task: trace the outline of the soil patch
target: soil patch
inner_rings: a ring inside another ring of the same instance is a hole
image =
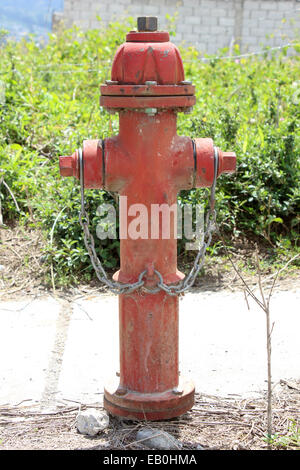
[[[50,279],[50,267],[44,263],[43,249],[45,242],[43,234],[35,229],[25,229],[22,225],[4,230],[0,230],[0,300],[14,298],[30,294],[35,295],[53,293],[53,288],[45,285],[45,273]],[[214,291],[222,289],[240,290],[244,287],[242,282],[223,252],[218,256],[207,255],[204,268],[196,280],[194,288],[200,291]],[[250,269],[254,264],[254,245],[245,241],[243,243],[237,242],[234,249],[230,249],[230,255],[235,264],[250,287],[257,285],[257,277],[255,271]],[[300,286],[299,268],[295,265],[300,258],[300,253],[284,262],[282,270],[276,281],[275,289],[280,290],[293,289]],[[67,288],[56,288],[55,293],[64,297],[94,292],[103,293],[110,292],[95,279],[87,285],[81,284]],[[266,289],[271,288],[276,273],[272,273],[270,266],[261,266],[263,281],[263,285]],[[178,262],[179,269],[187,274],[191,268],[194,259],[191,255],[189,261],[184,257],[180,256]],[[263,245],[259,253],[263,262],[268,255],[266,249]],[[115,269],[107,273],[111,278]],[[246,265],[250,268],[245,269]]]
[[[266,438],[266,414],[267,404],[265,398],[257,399],[222,398],[214,396],[197,394],[194,409],[181,417],[167,421],[143,423],[123,420],[110,416],[110,427],[92,439],[78,433],[75,426],[77,411],[86,409],[87,405],[76,403],[63,403],[54,410],[44,410],[35,405],[22,403],[14,407],[0,407],[0,434],[1,442],[0,447],[4,450],[13,449],[82,450],[102,450],[106,449],[133,450],[137,449],[142,450],[148,448],[141,442],[137,442],[135,437],[139,428],[146,425],[154,429],[167,431],[178,440],[180,448],[184,450],[190,449],[197,450],[198,445],[207,450],[248,450],[267,449],[269,445]],[[300,449],[300,382],[290,382],[282,381],[277,387],[273,397],[273,439],[270,445],[271,449]],[[88,406],[102,408],[97,404]]]

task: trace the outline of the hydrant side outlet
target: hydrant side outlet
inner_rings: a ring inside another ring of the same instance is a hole
[[[219,158],[216,168],[216,148],[211,138],[193,139],[177,135],[177,112],[188,112],[195,103],[195,87],[185,80],[182,59],[176,46],[170,42],[168,32],[157,30],[157,22],[151,17],[139,18],[137,31],[127,33],[126,41],[117,51],[112,65],[111,80],[101,86],[100,104],[109,111],[119,113],[119,135],[101,140],[84,141],[81,161],[77,150],[71,157],[60,157],[60,169],[62,176],[74,176],[80,179],[80,161],[84,170],[81,181],[85,188],[102,188],[127,197],[120,199],[120,269],[113,276],[114,281],[125,284],[138,282],[143,274],[144,286],[129,293],[120,293],[119,299],[120,372],[104,389],[104,406],[109,413],[129,419],[160,420],[179,416],[192,408],[194,401],[194,384],[179,374],[178,331],[179,297],[157,287],[160,280],[167,286],[173,286],[183,281],[185,276],[177,268],[177,253],[176,214],[170,214],[167,237],[162,228],[150,217],[145,227],[146,236],[132,237],[129,228],[136,215],[131,209],[141,204],[150,215],[155,207],[176,207],[178,192],[183,189],[213,186],[218,175],[235,171],[236,158],[234,153],[217,150]]]

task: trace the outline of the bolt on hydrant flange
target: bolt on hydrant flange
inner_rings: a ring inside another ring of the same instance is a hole
[[[178,375],[178,322],[179,296],[170,291],[186,277],[177,268],[177,243],[174,225],[170,223],[170,238],[164,238],[159,227],[158,237],[131,239],[127,232],[128,208],[136,204],[143,204],[151,214],[151,206],[166,204],[170,207],[177,203],[177,192],[195,187],[212,187],[220,174],[235,172],[236,154],[216,149],[211,138],[191,138],[177,135],[177,112],[189,112],[195,103],[195,87],[185,79],[181,56],[176,46],[169,41],[169,32],[157,30],[157,20],[151,17],[138,18],[138,31],[130,31],[116,53],[111,70],[111,80],[102,85],[100,104],[109,111],[119,112],[119,135],[101,140],[84,140],[82,151],[77,151],[70,157],[60,157],[60,169],[62,176],[76,176],[85,188],[105,189],[126,197],[126,207],[120,204],[120,230],[123,234],[120,241],[120,269],[113,277],[113,282],[127,285],[133,282],[144,287],[119,294],[120,367],[120,371],[105,388],[104,406],[110,413],[129,419],[159,420],[176,417],[191,409],[194,403],[194,384]],[[153,285],[158,282],[159,289],[153,289]]]

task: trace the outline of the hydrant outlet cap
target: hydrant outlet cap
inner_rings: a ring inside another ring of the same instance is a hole
[[[59,164],[60,172],[61,176],[67,177],[69,176],[73,176],[73,160],[72,156],[63,156],[59,157]]]
[[[221,150],[220,155],[220,161],[219,174],[224,173],[234,173],[236,170],[236,154],[233,152],[222,152]]]
[[[59,164],[60,172],[61,176],[65,177],[76,176],[74,177],[79,177],[78,157],[78,153],[76,150],[72,155],[68,156],[60,156],[59,159]]]

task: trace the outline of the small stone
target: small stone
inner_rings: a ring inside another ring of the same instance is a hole
[[[196,448],[196,450],[204,450],[204,449],[199,443]]]
[[[92,408],[81,412],[77,415],[76,422],[76,428],[81,434],[85,434],[90,436],[94,436],[105,429],[109,426],[109,418],[108,414],[104,411]]]
[[[159,429],[142,428],[137,432],[136,437],[136,441],[143,441],[139,443],[153,449],[164,450],[168,450],[177,449],[181,448],[181,443],[174,438],[173,436],[166,432]]]

